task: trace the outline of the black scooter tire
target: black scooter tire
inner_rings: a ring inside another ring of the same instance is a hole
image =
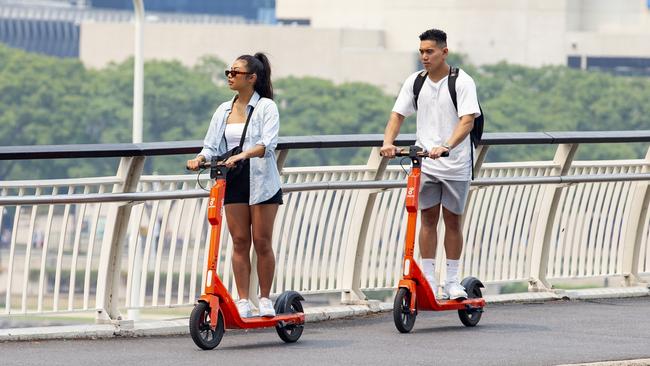
[[[196,304],[190,316],[189,330],[193,341],[198,347],[204,350],[210,350],[216,348],[221,341],[225,330],[223,316],[221,312],[218,313],[218,317],[216,329],[213,331],[210,327],[210,307],[206,302],[202,301]]]
[[[417,313],[411,313],[410,308],[411,294],[407,288],[399,288],[395,297],[393,309],[394,322],[398,331],[402,333],[409,333],[413,328],[416,318]]]

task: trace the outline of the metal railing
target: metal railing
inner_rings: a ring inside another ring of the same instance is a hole
[[[191,305],[203,289],[209,230],[205,216],[208,193],[198,186],[196,175],[141,176],[146,156],[198,153],[200,141],[165,143],[8,147],[0,148],[0,160],[105,157],[122,157],[116,176],[0,182],[0,234],[9,247],[0,248],[0,315],[94,311],[101,322],[120,318],[120,310]],[[477,179],[473,181],[463,225],[465,244],[461,262],[463,275],[474,275],[489,283],[528,281],[530,291],[550,290],[552,281],[579,278],[620,277],[626,286],[640,282],[640,275],[650,272],[649,206],[650,150],[643,159],[604,161],[573,161],[580,143],[650,143],[650,131],[631,132],[487,134],[476,154]],[[388,165],[377,153],[383,137],[376,135],[316,136],[282,138],[278,146],[278,163],[282,172],[284,200],[276,219],[273,242],[277,260],[273,293],[291,289],[307,293],[340,293],[343,302],[363,301],[366,291],[393,289],[399,277],[406,216],[403,208],[405,173],[399,166]],[[296,149],[373,147],[367,164],[359,166],[282,167],[287,155]],[[498,145],[543,144],[558,145],[553,161],[494,163],[482,164],[488,149]],[[236,294],[230,267],[232,242],[224,225],[219,268],[224,284]],[[437,268],[443,268],[444,249],[439,245]],[[400,136],[399,145],[411,145],[414,136]],[[208,176],[200,176],[201,185],[209,185]]]

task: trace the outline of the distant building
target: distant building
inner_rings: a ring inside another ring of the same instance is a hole
[[[146,59],[178,60],[187,65],[193,65],[204,55],[215,55],[228,63],[242,53],[267,52],[274,66],[274,77],[295,76],[313,76],[328,79],[338,83],[355,81],[371,83],[395,94],[406,76],[420,68],[417,51],[419,32],[434,27],[448,31],[450,52],[465,55],[467,60],[475,65],[492,64],[502,61],[529,66],[558,65],[609,72],[622,75],[650,75],[650,0],[391,0],[145,0],[144,55]],[[111,62],[120,62],[133,55],[133,19],[132,0],[0,0],[0,41],[15,47],[62,57],[78,57],[88,67],[100,68]]]
[[[146,11],[172,13],[181,13],[211,15],[219,15],[236,16],[241,17],[249,21],[266,24],[275,24],[275,0],[145,0]],[[132,11],[133,7],[133,0],[88,0],[92,8],[101,9],[126,10]]]
[[[0,42],[19,49],[60,57],[79,57],[80,28],[81,22],[113,22],[131,24],[133,17],[133,0],[0,0]],[[169,23],[214,24],[275,24],[275,0],[221,0],[217,1],[207,0],[145,0],[147,21]]]
[[[439,0],[433,1],[411,0],[345,0],[277,0],[277,17],[279,23],[294,22],[317,28],[370,29],[384,31],[386,49],[393,51],[410,51],[417,47],[419,33],[428,28],[440,28],[448,32],[450,51],[467,55],[468,60],[477,65],[496,63],[500,61],[531,66],[554,65],[567,65],[571,67],[606,71],[618,74],[650,75],[650,0]]]

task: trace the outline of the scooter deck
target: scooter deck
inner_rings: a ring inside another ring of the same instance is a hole
[[[218,277],[215,277],[214,281],[219,294],[205,294],[201,296],[199,301],[203,301],[209,304],[214,309],[211,311],[219,311],[223,314],[225,329],[246,329],[255,328],[274,327],[280,322],[284,322],[290,324],[304,324],[305,318],[304,313],[299,313],[279,314],[274,317],[263,317],[259,316],[247,318],[241,318],[234,302],[226,290]]]
[[[409,279],[402,279],[399,283],[399,287],[407,288],[411,293],[415,293],[417,301],[415,303],[417,309],[425,311],[429,310],[434,311],[457,310],[464,310],[470,308],[481,308],[485,307],[486,303],[484,298],[473,298],[461,300],[437,300],[432,290],[417,264],[413,263],[410,267]]]
[[[425,308],[418,305],[418,310],[434,310],[438,311],[445,310],[456,310],[467,309],[467,307],[476,308],[481,308],[485,306],[485,300],[482,298],[478,298],[474,299],[454,300],[436,300],[435,305],[429,308]]]
[[[303,313],[294,313],[292,314],[281,314],[274,317],[263,317],[259,316],[247,318],[238,317],[232,321],[226,320],[226,329],[249,329],[254,328],[275,327],[280,322],[284,322],[290,324],[304,324],[305,317]]]
[[[486,303],[484,298],[476,298],[448,300],[440,300],[436,299],[428,283],[424,284],[418,283],[416,286],[416,297],[417,299],[416,306],[418,310],[444,311],[447,310],[463,310],[469,308],[484,308]]]

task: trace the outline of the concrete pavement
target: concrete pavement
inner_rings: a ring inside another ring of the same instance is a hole
[[[121,337],[185,335],[189,334],[188,323],[188,318],[167,320],[131,322],[127,321],[111,324],[96,324],[14,328],[0,329],[0,342],[7,341],[32,341],[54,339],[89,339]],[[650,290],[646,287],[631,287],[627,288],[610,288],[548,292],[510,294],[485,296],[488,304],[544,302],[558,300],[578,300],[650,296]],[[353,317],[357,317],[392,311],[392,303],[384,303],[377,301],[370,301],[365,305],[346,305],[305,307],[306,322],[314,322]]]
[[[285,344],[278,338],[273,329],[242,331],[227,331],[220,345],[213,351],[201,351],[193,343],[188,335],[149,337],[112,337],[108,339],[84,340],[59,340],[0,343],[0,363],[4,366],[39,365],[76,365],[125,366],[146,363],[158,366],[198,364],[262,365],[269,366],[294,364],[309,365],[427,365],[450,364],[511,365],[557,365],[608,361],[612,365],[642,365],[650,356],[650,296],[620,299],[620,298],[490,303],[478,327],[470,328],[462,326],[455,312],[420,312],[411,334],[401,334],[395,329],[391,312],[381,312],[355,317],[307,324],[301,340],[293,344]],[[623,360],[627,363],[612,363]]]

